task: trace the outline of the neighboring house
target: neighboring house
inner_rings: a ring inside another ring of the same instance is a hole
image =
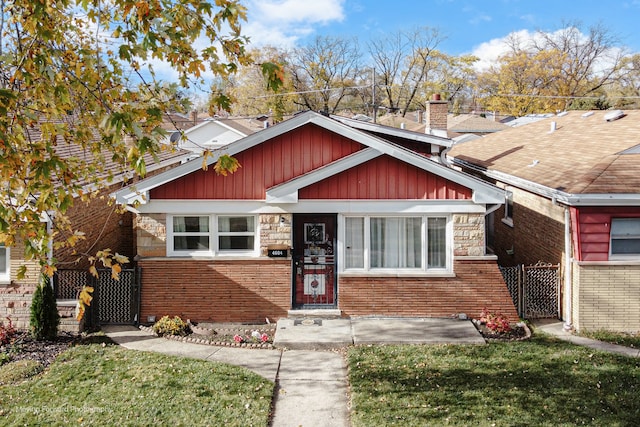
[[[605,329],[636,332],[640,330],[640,172],[640,111],[572,111],[455,146],[448,153],[455,166],[482,177],[508,191],[506,207],[495,212],[493,224],[495,236],[493,247],[501,265],[530,264],[541,262],[561,265],[562,281],[561,315],[568,327],[583,330]]]
[[[247,127],[233,120],[227,119],[211,119],[203,121],[198,124],[183,131],[183,134],[177,131],[172,133],[169,137],[169,141],[176,143],[180,149],[187,150],[200,155],[205,150],[214,150],[255,132],[255,130]]]
[[[371,124],[346,119],[342,121],[312,112],[306,112],[228,145],[223,151],[237,158],[242,168],[226,176],[217,175],[212,167],[205,170],[197,159],[117,192],[113,196],[135,214],[138,265],[142,268],[141,320],[150,322],[164,315],[176,315],[195,321],[259,322],[288,316],[290,310],[328,309],[327,314],[440,317],[463,313],[476,318],[485,306],[516,320],[517,314],[494,257],[485,253],[485,216],[504,202],[505,193],[495,186],[434,161],[451,142],[447,139],[381,127],[360,129]],[[208,161],[210,166],[221,153],[217,152]]]
[[[127,256],[132,260],[134,256],[135,240],[131,225],[132,221],[130,213],[119,214],[114,204],[110,203],[109,194],[125,186],[123,175],[117,175],[118,165],[107,163],[105,173],[113,172],[115,175],[109,187],[100,191],[89,203],[82,202],[79,197],[74,199],[74,205],[68,210],[67,214],[72,226],[76,229],[84,232],[86,238],[78,243],[74,248],[57,249],[52,252],[57,262],[57,267],[61,269],[78,269],[88,271],[88,261],[84,253],[95,255],[96,251],[108,248],[113,251]],[[31,297],[40,278],[40,267],[37,262],[26,260],[24,254],[24,243],[18,240],[12,247],[5,247],[0,235],[0,318],[10,317],[15,326],[22,329],[28,328],[29,322]],[[158,154],[158,164],[150,156],[146,157],[148,176],[161,172],[182,162],[190,153],[179,151],[164,151]],[[61,141],[56,148],[57,154],[64,158],[81,158],[87,155],[80,146]],[[24,279],[17,279],[17,271],[21,265],[27,266],[27,273]],[[71,316],[75,305],[70,303],[68,307],[61,307],[61,314]],[[36,139],[40,137],[37,129],[33,129],[32,138]],[[105,156],[108,162],[111,156]]]
[[[438,97],[433,97],[427,104],[425,112],[420,111],[408,114],[404,117],[391,114],[380,117],[377,122],[384,125],[447,138],[454,138],[469,134],[473,135],[482,136],[510,128],[508,126],[498,121],[484,117],[478,114],[463,114],[455,115],[448,112],[449,101],[442,100]]]

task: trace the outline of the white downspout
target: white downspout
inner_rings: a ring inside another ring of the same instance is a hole
[[[565,255],[564,288],[565,310],[565,319],[564,330],[570,330],[573,328],[572,321],[572,267],[571,244],[571,237],[570,216],[569,207],[565,207]]]

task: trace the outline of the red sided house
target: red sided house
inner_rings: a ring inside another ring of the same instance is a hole
[[[567,326],[580,330],[604,329],[635,332],[640,330],[640,111],[615,111],[571,111],[454,146],[448,153],[455,165],[468,172],[476,174],[506,190],[508,195],[507,208],[496,210],[493,224],[495,235],[493,247],[501,265],[545,263],[561,264],[561,316]]]
[[[221,151],[236,157],[242,168],[227,176],[217,175],[212,168],[203,170],[200,158],[114,193],[114,197],[136,214],[137,258],[142,274],[140,319],[144,322],[165,315],[177,315],[197,321],[254,322],[288,317],[290,310],[313,308],[337,310],[344,316],[364,315],[442,317],[463,313],[476,318],[485,306],[517,320],[516,312],[494,256],[485,254],[485,216],[504,202],[504,190],[439,163],[439,154],[451,144],[448,139],[307,112],[234,142]],[[217,155],[207,160],[213,165]]]

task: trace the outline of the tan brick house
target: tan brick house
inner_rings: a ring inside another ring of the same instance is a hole
[[[508,193],[505,207],[495,211],[491,225],[494,230],[493,247],[501,265],[532,264],[540,261],[561,265],[562,279],[561,315],[567,327],[589,330],[600,329],[635,332],[640,331],[640,172],[640,111],[615,111],[569,111],[529,124],[454,146],[448,155],[454,165],[498,185]]]
[[[135,213],[138,264],[142,269],[141,318],[143,322],[165,315],[176,315],[196,321],[255,322],[286,317],[291,310],[326,309],[344,316],[370,315],[443,317],[463,313],[476,318],[485,306],[516,320],[517,315],[493,255],[485,252],[485,216],[504,202],[504,192],[497,187],[442,164],[440,154],[452,144],[449,139],[309,112],[304,113],[232,143],[207,160],[210,165],[224,152],[235,157],[243,167],[229,176],[216,175],[212,168],[203,171],[200,158],[114,193],[116,200]]]

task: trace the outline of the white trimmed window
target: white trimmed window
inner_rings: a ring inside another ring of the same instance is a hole
[[[4,243],[0,243],[0,283],[10,283],[10,248],[6,247]]]
[[[402,271],[410,272],[439,271],[445,272],[451,270],[450,243],[452,236],[448,217],[416,216],[350,216],[345,218],[345,242],[344,271],[351,271],[361,270],[368,271],[387,271],[391,272]]]
[[[640,256],[640,218],[612,218],[611,222],[610,239],[610,259],[636,258]]]
[[[169,256],[219,256],[228,255],[253,256],[257,254],[257,240],[256,236],[257,224],[257,217],[252,215],[173,215],[168,217],[167,238],[168,252]]]

